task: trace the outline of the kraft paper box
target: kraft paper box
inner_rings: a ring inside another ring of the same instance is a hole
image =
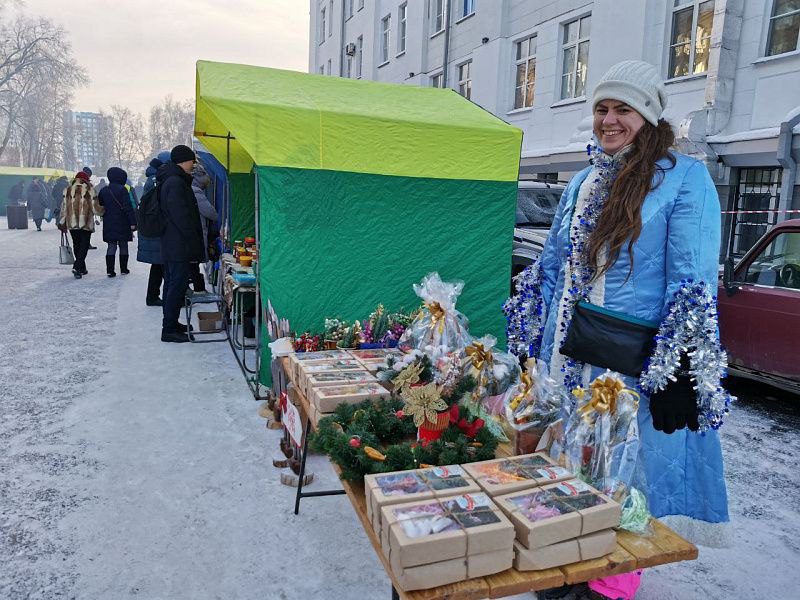
[[[335,386],[359,383],[377,382],[376,378],[366,370],[357,370],[352,371],[327,371],[307,374],[306,379],[306,397],[311,398],[313,388]]]
[[[386,398],[391,395],[383,386],[373,382],[374,383],[354,384],[316,388],[312,388],[311,400],[320,412],[333,412],[339,404],[345,403],[352,404],[356,404],[365,400],[373,398]]]
[[[467,578],[483,577],[504,571],[513,567],[515,554],[513,548],[508,549],[468,556],[467,561]]]
[[[451,466],[432,467],[416,471],[426,483],[433,492],[436,497],[444,497],[451,496],[455,494],[468,494],[481,492],[480,488],[461,466],[457,465],[449,465]]]
[[[464,557],[450,560],[398,570],[393,570],[399,588],[404,591],[408,591],[432,588],[462,581],[467,579],[467,565]]]
[[[377,349],[349,350],[349,352],[352,357],[362,361],[384,361],[387,356],[399,356],[402,352],[395,349],[379,348]]]
[[[345,359],[350,358],[349,354],[342,350],[328,350],[316,352],[302,352],[290,354],[289,357],[292,373],[288,375],[296,377],[299,375],[299,365],[309,361],[330,360]]]
[[[375,373],[386,366],[384,359],[373,360],[369,360],[361,359],[359,361],[364,369],[365,369],[371,373]]]
[[[441,500],[443,506],[467,534],[467,555],[500,551],[508,551],[512,548],[515,535],[514,526],[485,493],[465,494]]]
[[[431,500],[384,507],[382,511],[382,539],[388,543],[388,548],[383,544],[384,553],[388,556],[394,572],[398,573],[406,568],[459,558],[463,560],[466,555],[467,545],[467,536],[459,524],[449,516],[439,501]]]
[[[565,469],[556,465],[545,454],[537,453],[522,456],[490,460],[464,465],[465,470],[473,477],[483,490],[492,496],[500,496],[513,492],[537,487],[573,477],[572,473]]]
[[[518,541],[527,549],[537,549],[601,530],[618,526],[621,506],[582,482],[575,480],[565,482],[537,489],[517,492],[496,498],[497,504],[507,515],[515,526]]]
[[[333,359],[318,361],[307,361],[299,364],[296,382],[301,389],[307,389],[307,379],[310,374],[315,373],[343,371],[363,371],[364,367],[357,361],[351,358],[344,359]]]
[[[518,571],[539,570],[561,566],[577,562],[599,558],[614,551],[616,547],[616,532],[612,530],[605,530],[599,532],[532,550],[526,548],[517,541],[514,546],[515,555],[514,560],[514,566]]]

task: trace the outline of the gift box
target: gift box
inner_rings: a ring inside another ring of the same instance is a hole
[[[332,359],[317,361],[310,361],[299,363],[297,376],[295,381],[301,389],[306,390],[308,386],[307,379],[310,374],[327,372],[348,371],[364,371],[363,366],[354,359],[348,358],[346,359]]]
[[[386,364],[385,359],[358,359],[364,369],[371,373],[376,373],[380,370],[386,368]]]
[[[390,473],[365,475],[364,479],[367,513],[376,534],[380,536],[382,529],[382,507],[417,500],[438,498],[460,494],[475,493],[481,490],[459,465],[450,466],[434,467],[410,471],[399,471]]]
[[[606,529],[619,526],[620,505],[577,479],[537,489],[514,493],[496,498],[497,504],[507,515],[515,526],[517,539],[526,549],[537,549]]]
[[[471,463],[463,466],[466,470],[487,494],[493,497],[569,479],[574,476],[569,471],[557,465],[542,452],[528,455]]]
[[[486,494],[478,493],[453,496],[433,502],[425,501],[382,508],[384,522],[382,546],[400,586],[406,591],[431,587],[475,577],[481,577],[506,570],[513,564],[514,527]]]
[[[290,375],[296,378],[300,375],[300,365],[309,362],[325,360],[334,360],[347,359],[352,357],[345,351],[336,349],[337,350],[327,350],[315,352],[296,352],[289,355],[290,369]]]
[[[541,570],[571,564],[577,562],[599,558],[613,552],[616,548],[616,532],[610,529],[535,549],[526,548],[516,540],[514,544],[514,568],[520,571]]]
[[[402,353],[396,349],[377,348],[375,349],[359,349],[349,350],[350,355],[354,358],[361,361],[384,361],[387,356],[396,356]]]
[[[363,370],[354,370],[352,371],[333,371],[313,372],[306,375],[306,397],[311,398],[313,388],[336,386],[366,383],[377,383],[377,379],[367,371]]]
[[[362,384],[353,384],[316,388],[311,389],[311,398],[312,402],[320,412],[333,412],[337,406],[343,403],[356,404],[362,401],[373,398],[387,398],[391,395],[384,387],[376,383],[364,383]]]

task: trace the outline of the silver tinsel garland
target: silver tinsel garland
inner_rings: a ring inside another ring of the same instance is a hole
[[[507,319],[506,331],[508,351],[517,356],[537,357],[539,353],[547,312],[542,293],[542,274],[539,258],[514,278],[516,294],[512,296],[504,303],[503,310]]]
[[[727,374],[727,355],[719,343],[716,298],[705,283],[688,279],[682,281],[673,301],[668,304],[668,313],[662,322],[656,337],[656,347],[640,378],[639,388],[647,394],[662,390],[672,381],[676,380],[675,374],[679,366],[681,355],[685,353],[689,357],[690,367],[689,373],[694,381],[697,394],[698,416],[700,431],[716,430],[721,426],[734,398],[722,387],[721,381]]]

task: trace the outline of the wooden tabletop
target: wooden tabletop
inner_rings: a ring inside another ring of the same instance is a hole
[[[375,534],[366,511],[366,502],[363,482],[341,480],[343,487],[370,541],[400,597],[412,600],[477,600],[483,598],[501,598],[526,592],[558,587],[663,564],[696,559],[698,555],[697,548],[660,522],[653,519],[654,536],[646,537],[621,530],[617,532],[617,546],[615,552],[598,559],[584,561],[556,568],[537,571],[518,571],[513,568],[494,575],[469,580],[425,590],[402,592],[381,549],[380,540]],[[310,414],[310,404],[304,393],[295,386],[290,398],[300,406],[305,416]],[[506,456],[512,453],[511,444],[501,444],[498,449],[497,456]],[[293,379],[287,359],[283,358],[281,362],[288,379]],[[334,470],[341,475],[338,465],[333,464]]]

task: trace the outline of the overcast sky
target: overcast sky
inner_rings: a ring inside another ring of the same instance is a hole
[[[165,95],[171,94],[177,99],[193,99],[195,91],[195,62],[199,59],[241,63],[307,71],[308,53],[309,3],[304,0],[119,0],[24,0],[22,11],[30,15],[45,15],[68,31],[76,60],[86,69],[91,80],[90,85],[77,91],[75,110],[92,111],[115,104],[122,104],[144,114]]]

